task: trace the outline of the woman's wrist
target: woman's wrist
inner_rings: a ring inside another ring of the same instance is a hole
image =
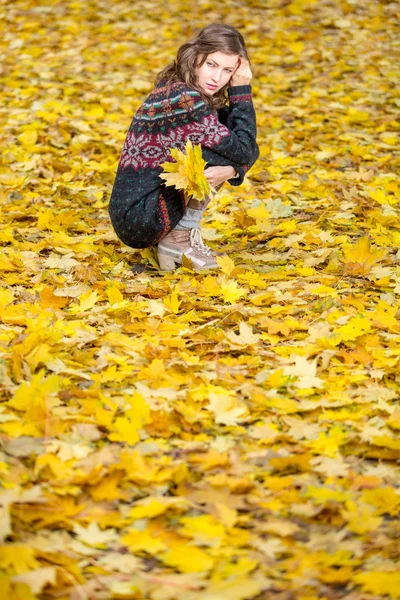
[[[231,173],[228,178],[229,179],[237,177],[237,175],[238,175],[236,171],[232,166],[230,166],[226,167],[230,169],[230,173]]]
[[[239,94],[247,94],[252,92],[252,88],[251,84],[245,85],[234,85],[233,87],[232,83],[228,90],[228,96],[233,96]]]
[[[231,87],[238,87],[251,85],[251,79],[247,80],[242,80],[244,79],[239,80],[235,80],[233,77],[231,80]]]

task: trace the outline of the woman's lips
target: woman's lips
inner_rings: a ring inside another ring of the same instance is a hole
[[[213,90],[217,89],[217,86],[215,85],[210,84],[206,84],[207,86],[208,87]]]

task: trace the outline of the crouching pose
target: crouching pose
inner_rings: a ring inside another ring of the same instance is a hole
[[[218,267],[213,251],[202,240],[200,226],[201,217],[208,203],[207,199],[200,203],[172,187],[167,187],[159,176],[162,171],[160,164],[168,160],[171,147],[183,150],[187,141],[201,145],[203,157],[207,164],[205,176],[213,187],[217,188],[227,181],[233,186],[241,185],[246,172],[258,158],[259,152],[256,140],[256,123],[250,83],[252,75],[244,41],[240,33],[232,27],[221,24],[212,24],[205,27],[194,40],[187,42],[179,48],[176,61],[159,73],[153,90],[134,116],[123,147],[109,205],[110,219],[117,235],[123,243],[134,248],[143,248],[156,245],[160,269],[171,270],[181,264],[183,255],[190,259],[196,270]]]

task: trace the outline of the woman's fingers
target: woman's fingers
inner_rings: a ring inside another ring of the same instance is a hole
[[[239,57],[239,62],[237,68],[234,72],[231,79],[231,86],[238,85],[244,85],[249,84],[252,78],[252,74],[249,61],[243,57]]]
[[[235,170],[231,167],[209,167],[203,171],[206,178],[212,187],[216,187],[223,183],[233,176]]]
[[[240,58],[239,61],[238,70],[240,70],[241,71],[247,69],[245,68],[249,68],[249,61],[243,58]]]

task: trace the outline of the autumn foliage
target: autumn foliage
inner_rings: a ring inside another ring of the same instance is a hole
[[[400,2],[339,0],[222,0],[218,2],[97,0],[18,0],[0,3],[2,169],[0,199],[0,597],[12,600],[254,600],[394,600],[400,596],[399,554],[400,472],[399,343],[400,273],[399,72],[396,50]],[[218,271],[197,273],[186,267],[161,276],[152,249],[136,251],[120,244],[111,227],[106,209],[123,141],[133,114],[151,89],[155,74],[173,59],[178,45],[212,20],[238,26],[247,41],[252,62],[261,155],[242,187],[223,186],[207,209],[202,235],[212,247],[226,250]]]
[[[179,190],[183,190],[187,196],[201,202],[208,198],[212,198],[216,190],[209,183],[204,174],[204,170],[207,165],[206,161],[203,159],[201,146],[198,144],[193,145],[190,139],[186,143],[184,150],[182,151],[176,148],[171,149],[169,161],[162,163],[163,171],[159,177],[164,180],[166,186],[171,186]]]

